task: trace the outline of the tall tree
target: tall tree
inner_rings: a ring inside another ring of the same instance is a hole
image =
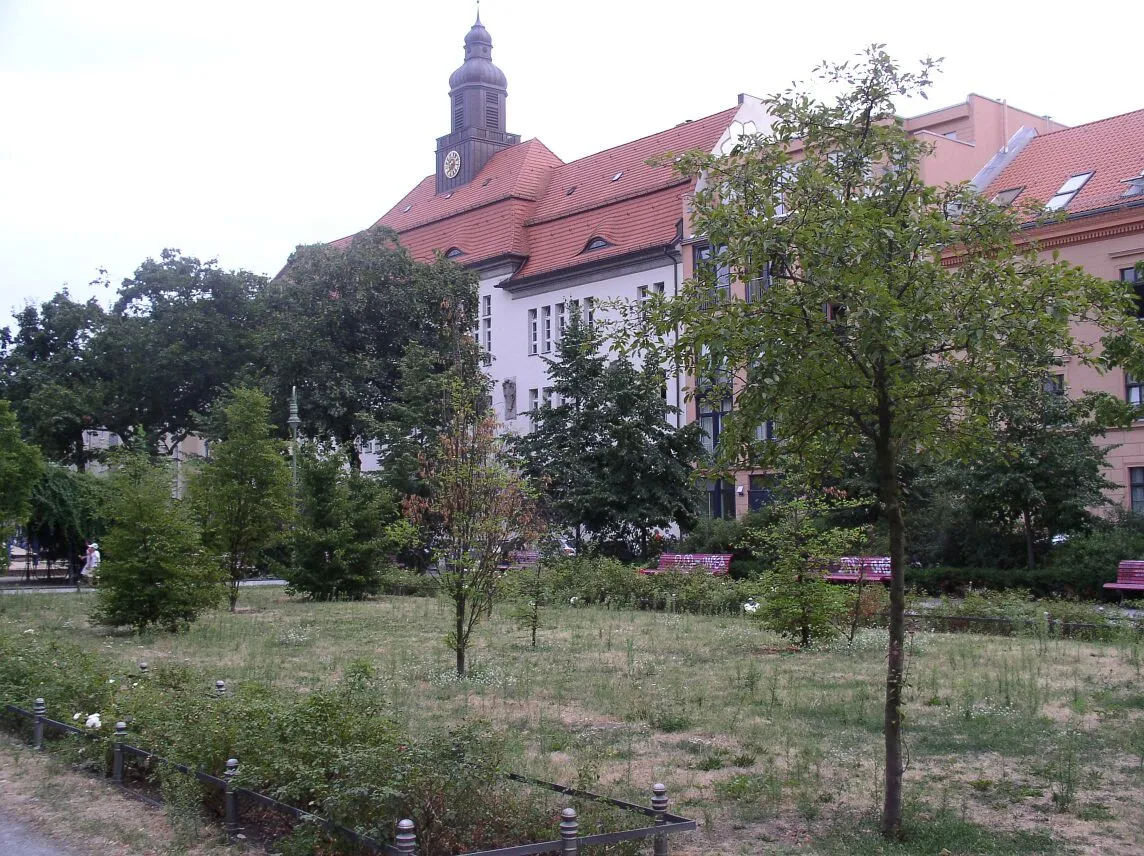
[[[742,139],[728,155],[682,154],[677,165],[684,174],[700,178],[693,204],[692,227],[719,250],[718,262],[753,284],[750,301],[732,300],[711,312],[707,301],[720,283],[715,267],[701,266],[678,300],[667,300],[651,320],[659,335],[673,334],[677,357],[693,372],[702,354],[724,354],[736,405],[718,447],[725,466],[766,463],[767,451],[791,450],[824,468],[833,467],[844,451],[867,450],[875,460],[880,507],[889,531],[892,572],[885,710],[886,785],[882,825],[887,837],[901,834],[903,769],[901,703],[904,678],[904,577],[906,534],[903,513],[902,461],[913,451],[963,453],[987,433],[989,411],[1015,388],[1048,370],[1042,355],[1054,353],[1092,364],[1138,352],[1142,335],[1134,316],[1134,299],[1122,285],[1093,278],[1077,268],[1040,256],[1020,229],[1032,211],[998,208],[966,186],[934,188],[922,182],[920,167],[927,145],[906,132],[894,108],[894,98],[924,93],[936,64],[926,60],[916,72],[905,72],[877,45],[858,61],[819,69],[824,80],[841,92],[828,104],[812,95],[791,90],[768,101],[773,123],[764,132]],[[755,443],[755,427],[775,418],[787,440],[781,444]],[[1075,339],[1070,321],[1084,321],[1103,342]]]
[[[81,304],[72,300],[66,288],[38,308],[29,304],[16,315],[17,328],[14,334],[7,328],[0,330],[0,396],[11,401],[27,437],[39,447],[48,459],[71,465],[82,471],[91,457],[84,444],[85,431],[100,428],[102,421],[102,392],[90,345],[105,323],[105,313],[94,299]]]
[[[39,449],[26,443],[21,439],[17,420],[8,401],[0,399],[0,543],[10,537],[13,525],[26,523],[31,510],[30,497],[41,472],[42,464]]]
[[[149,258],[120,286],[118,297],[91,349],[103,387],[103,425],[125,438],[138,426],[172,447],[198,427],[198,417],[251,362],[251,343],[256,321],[256,299],[266,279],[246,271],[223,271],[212,261],[202,262],[175,249],[164,249],[158,261]]]
[[[408,496],[405,507],[412,522],[422,527],[429,518],[436,537],[433,552],[439,563],[442,596],[448,599],[453,607],[452,626],[445,643],[455,653],[457,676],[466,674],[467,655],[473,632],[490,609],[498,593],[502,557],[513,542],[533,540],[539,532],[535,498],[519,472],[519,462],[514,460],[497,430],[496,418],[484,403],[484,386],[467,386],[459,381],[450,384],[447,426],[436,447],[423,458],[422,477],[429,486],[429,497]]]
[[[537,483],[557,520],[581,533],[582,529],[602,538],[615,537],[635,541],[646,556],[648,529],[677,523],[685,527],[693,522],[695,511],[694,466],[702,451],[698,425],[677,429],[666,421],[673,409],[666,404],[662,391],[664,376],[657,359],[645,357],[642,369],[622,354],[609,361],[602,336],[573,313],[560,343],[558,359],[548,361],[548,374],[557,403],[551,407],[547,402],[534,415],[534,430],[517,441],[527,471]]]
[[[261,356],[276,399],[285,401],[296,384],[307,434],[346,447],[353,469],[361,468],[354,441],[370,438],[378,423],[394,419],[389,410],[399,383],[401,359],[407,348],[416,344],[442,355],[444,367],[452,364],[453,353],[442,354],[442,347],[452,347],[452,315],[463,315],[466,329],[471,329],[476,317],[476,275],[442,258],[431,264],[415,263],[388,229],[372,229],[355,236],[347,246],[317,245],[297,247],[284,270],[265,293],[265,320],[258,338]]]
[[[285,444],[274,437],[271,424],[269,399],[260,391],[242,387],[232,390],[222,403],[210,433],[212,440],[210,457],[202,463],[190,482],[190,495],[202,526],[204,543],[215,558],[227,581],[230,610],[235,611],[240,581],[250,575],[268,547],[281,537],[294,512],[290,469],[285,456]]]

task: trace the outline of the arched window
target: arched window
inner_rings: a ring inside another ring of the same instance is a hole
[[[583,252],[598,250],[612,245],[611,243],[601,236],[596,236],[589,240],[584,248]]]
[[[445,253],[445,257],[450,259],[458,257],[465,253],[459,248],[454,246]]]

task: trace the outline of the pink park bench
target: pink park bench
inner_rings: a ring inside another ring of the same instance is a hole
[[[708,574],[715,576],[722,576],[729,573],[732,558],[732,554],[690,554],[664,553],[660,555],[656,568],[641,569],[638,573],[648,575],[667,572],[682,573],[689,573],[693,570],[701,570]]]
[[[1103,587],[1107,589],[1126,591],[1144,591],[1144,561],[1136,560],[1127,560],[1119,562],[1116,582],[1105,583]]]
[[[844,583],[871,582],[889,582],[891,577],[891,567],[890,558],[886,556],[841,556],[824,578],[828,581]]]

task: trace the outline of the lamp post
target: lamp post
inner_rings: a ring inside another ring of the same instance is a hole
[[[289,416],[287,421],[292,437],[292,477],[293,487],[296,493],[297,485],[297,441],[298,429],[301,423],[298,413],[298,407],[296,390],[296,386],[292,386],[292,393],[289,405]]]

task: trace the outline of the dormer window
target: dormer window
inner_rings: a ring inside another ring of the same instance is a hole
[[[402,209],[402,213],[407,213],[411,210],[412,206],[412,204],[408,204]]]
[[[611,179],[611,182],[616,182],[621,178],[623,174],[623,169],[614,175]]]
[[[459,248],[454,246],[445,253],[445,257],[450,259],[457,258],[465,253]]]
[[[571,185],[565,192],[565,196],[570,196],[576,191],[577,187],[576,185]]]
[[[1144,170],[1142,170],[1140,175],[1120,181],[1127,186],[1121,195],[1122,198],[1126,198],[1144,195]]]
[[[1068,179],[1046,205],[1046,209],[1050,211],[1056,211],[1066,207],[1084,186],[1094,173],[1091,171],[1074,175]]]
[[[1003,208],[1009,207],[1016,199],[1024,189],[1024,185],[1020,187],[1012,188],[1001,191],[992,198],[992,203]]]
[[[604,238],[600,236],[596,236],[589,240],[584,248],[583,252],[587,252],[602,249],[611,246],[612,244]]]

